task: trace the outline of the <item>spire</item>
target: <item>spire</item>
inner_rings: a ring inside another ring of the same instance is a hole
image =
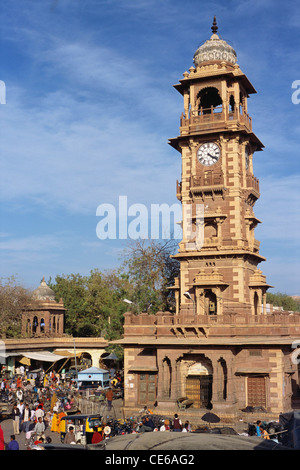
[[[211,28],[211,29],[214,35],[215,33],[216,35],[218,28],[216,18],[216,16],[214,16],[213,24]]]

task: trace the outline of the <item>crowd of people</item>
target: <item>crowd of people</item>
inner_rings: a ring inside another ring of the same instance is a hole
[[[159,431],[163,432],[167,431],[180,432],[191,432],[192,430],[190,422],[187,419],[184,424],[183,424],[177,413],[174,414],[173,420],[163,418],[160,423],[155,424],[151,416],[154,412],[146,406],[139,412],[143,415],[136,428],[136,432],[144,432]]]
[[[0,449],[15,450],[20,447],[15,437],[24,432],[26,436],[25,443],[26,447],[34,435],[34,443],[50,441],[51,438],[45,436],[46,429],[59,434],[64,437],[67,442],[74,442],[74,429],[66,431],[66,421],[62,419],[75,404],[75,396],[78,392],[78,384],[73,378],[67,378],[65,372],[59,373],[54,371],[46,372],[42,369],[31,371],[22,365],[16,369],[15,373],[12,377],[4,370],[0,377],[0,401],[7,404],[11,407],[12,431],[10,438],[10,442],[4,444],[3,432],[0,424]],[[106,393],[106,399],[109,411],[112,406],[113,392],[110,388]],[[120,379],[118,374],[114,373],[110,380],[116,380],[120,384]],[[116,385],[112,383],[112,388]]]

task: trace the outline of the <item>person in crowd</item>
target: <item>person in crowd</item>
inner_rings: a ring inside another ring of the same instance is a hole
[[[68,431],[65,436],[64,440],[64,444],[76,444],[76,441],[74,431],[74,427],[72,426],[70,426]]]
[[[140,433],[145,432],[151,432],[154,430],[155,426],[152,420],[149,416],[145,416],[142,420],[142,425],[139,429],[139,431]]]
[[[30,418],[31,413],[29,407],[29,406],[26,402],[24,409],[22,417],[22,429],[25,433],[29,431],[30,421],[31,423]]]
[[[139,413],[142,413],[144,415],[148,415],[153,414],[153,411],[146,406],[144,406],[144,408],[140,410],[139,409]]]
[[[166,420],[163,420],[163,423],[161,427],[160,426],[160,431],[164,431],[162,432],[168,431],[169,433],[170,429],[170,421],[168,419],[164,419]]]
[[[37,437],[37,439],[43,438],[45,441],[45,425],[41,416],[40,416],[35,426],[34,431]]]
[[[3,430],[0,422],[0,450],[5,450],[5,449],[4,435]]]
[[[260,429],[261,437],[265,439],[270,439],[268,432],[265,430],[263,426],[260,426]]]
[[[256,435],[260,437],[261,437],[261,427],[262,423],[259,419],[256,423]]]
[[[113,397],[113,392],[111,388],[109,388],[106,393],[106,397],[108,409],[109,412],[111,410]]]
[[[91,443],[94,444],[101,442],[103,439],[103,437],[101,433],[97,427],[95,427],[94,430]]]
[[[20,417],[20,411],[16,403],[13,406],[12,412],[13,428],[14,435],[18,435],[20,432],[19,433]]]
[[[10,441],[6,446],[6,450],[19,450],[19,445],[17,441],[16,442],[16,438],[15,435],[11,435],[10,437]]]
[[[173,432],[181,432],[182,428],[182,423],[178,416],[177,412],[174,416],[173,423]]]

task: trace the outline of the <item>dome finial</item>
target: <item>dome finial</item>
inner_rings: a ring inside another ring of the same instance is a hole
[[[218,28],[216,18],[216,16],[214,16],[212,28],[211,26],[211,29],[214,35],[215,33],[216,35]]]

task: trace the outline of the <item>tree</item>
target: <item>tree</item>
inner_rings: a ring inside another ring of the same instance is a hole
[[[79,336],[78,332],[82,329],[87,333],[88,328],[84,327],[90,325],[86,318],[87,312],[87,303],[86,299],[87,287],[87,277],[77,274],[71,274],[67,275],[57,275],[54,284],[51,279],[48,282],[49,287],[56,293],[56,300],[63,299],[66,310],[65,317],[65,332],[74,336]],[[90,336],[92,332],[90,328]]]
[[[104,336],[107,340],[117,339],[122,335],[123,315],[126,310],[126,304],[124,304],[123,299],[128,293],[129,284],[125,276],[116,271],[110,271],[103,273],[96,269],[91,271],[89,276],[82,276],[79,274],[73,274],[60,276],[56,276],[55,283],[48,282],[48,285],[56,292],[57,299],[62,298],[66,307],[65,324],[65,332],[74,336]]]
[[[280,293],[281,292],[276,293],[272,293],[268,292],[267,295],[267,302],[273,304],[274,306],[278,306],[283,308],[283,310],[288,311],[299,311],[299,305],[297,301],[296,301],[291,297],[286,294]]]
[[[137,312],[146,311],[154,313],[160,310],[168,310],[174,306],[174,301],[173,292],[168,288],[173,285],[175,277],[179,275],[179,261],[170,256],[176,252],[177,246],[174,240],[169,240],[165,242],[161,242],[152,240],[148,241],[142,239],[138,239],[129,243],[123,253],[124,260],[122,268],[128,277],[129,284],[132,284],[133,291],[131,300],[134,304]]]
[[[87,285],[87,300],[90,318],[97,323],[100,332],[109,340],[117,339],[122,335],[123,315],[126,310],[126,305],[123,300],[126,296],[131,291],[131,287],[128,282],[127,278],[118,271],[108,271],[103,273],[96,269],[91,272]]]
[[[22,311],[35,303],[31,291],[18,284],[16,279],[13,275],[12,277],[0,279],[0,337],[4,338],[7,337],[18,337],[21,333],[21,325]]]

